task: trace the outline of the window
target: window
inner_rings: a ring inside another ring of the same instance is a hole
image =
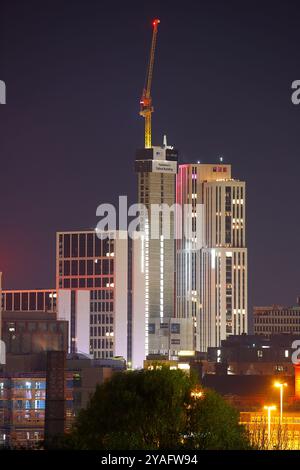
[[[56,332],[56,323],[49,323],[49,331],[54,332]]]
[[[18,332],[24,331],[25,329],[25,322],[18,322],[17,326],[18,328]]]
[[[80,234],[79,237],[79,256],[81,257],[85,257],[86,255],[86,235],[84,234]]]
[[[47,323],[45,322],[42,323],[41,321],[39,324],[38,322],[38,329],[39,331],[43,331],[43,332],[47,331]]]
[[[70,235],[64,235],[64,252],[63,254],[65,258],[69,258],[70,256]]]
[[[87,275],[93,275],[94,273],[94,264],[93,260],[88,260],[87,263]]]
[[[86,275],[86,269],[85,262],[84,260],[80,260],[79,263],[79,275]]]
[[[76,387],[81,387],[81,377],[80,373],[74,373],[73,376],[73,386]]]
[[[43,400],[35,400],[35,409],[45,409],[45,401]]]
[[[46,383],[44,380],[43,382],[39,381],[35,383],[35,388],[38,390],[45,390],[46,388]]]
[[[14,310],[19,311],[20,309],[20,295],[16,293],[15,295],[14,293]]]
[[[28,325],[28,331],[32,332],[35,331],[36,331],[37,327],[36,323],[34,322],[29,322]]]
[[[44,311],[44,294],[41,292],[40,291],[37,295],[37,310],[42,311]]]
[[[21,309],[24,311],[28,310],[28,294],[26,293],[22,293],[22,302]]]
[[[94,235],[92,234],[88,234],[87,237],[87,257],[93,257],[94,253]]]
[[[180,345],[180,339],[172,339],[171,342],[172,345]]]
[[[72,257],[76,258],[77,256],[78,258],[78,235],[74,234],[72,236]]]
[[[64,274],[65,276],[69,276],[70,274],[70,261],[64,261]]]
[[[180,323],[171,323],[171,334],[180,334]]]

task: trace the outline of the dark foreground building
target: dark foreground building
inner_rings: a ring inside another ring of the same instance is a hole
[[[68,321],[57,320],[55,312],[19,311],[2,311],[2,338],[6,345],[6,350],[7,354],[33,354],[49,350],[60,351],[67,351],[68,347]]]
[[[29,355],[7,355],[7,365],[0,370],[0,446],[15,448],[32,448],[44,440],[45,413],[46,408],[47,372],[47,353]],[[123,370],[125,366],[123,361],[113,360],[94,360],[82,355],[67,356],[65,372],[64,383],[60,385],[60,393],[64,388],[64,404],[60,401],[62,397],[54,394],[53,386],[60,381],[61,374],[58,367],[48,362],[48,374],[51,374],[51,367],[55,367],[53,372],[58,376],[51,386],[51,391],[48,395],[50,403],[49,416],[47,432],[53,435],[56,431],[60,433],[63,427],[67,432],[80,409],[86,406],[90,397],[95,390],[96,385],[111,377],[114,371]]]
[[[216,364],[216,372],[220,374],[257,375],[272,375],[277,374],[290,375],[294,375],[294,369],[292,361],[292,355],[295,350],[293,346],[294,341],[300,339],[300,336],[287,334],[285,335],[274,335],[269,338],[258,335],[251,335],[231,336],[226,340],[222,341],[220,348],[208,348],[208,353],[207,358],[210,363]]]

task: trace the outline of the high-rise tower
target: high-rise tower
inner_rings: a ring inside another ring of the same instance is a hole
[[[175,202],[178,152],[165,144],[161,147],[153,147],[149,149],[142,149],[137,151],[135,163],[135,167],[138,177],[138,202],[144,206],[147,211],[143,220],[141,227],[144,234],[144,259],[145,281],[146,354],[168,353],[169,347],[167,334],[161,335],[158,331],[164,323],[167,330],[169,319],[175,316],[174,295],[175,252],[174,247],[174,225],[175,215],[173,206]]]
[[[220,162],[220,164],[194,164],[180,165],[177,178],[176,203],[183,205],[187,204],[190,209],[182,219],[182,226],[187,223],[186,217],[190,217],[192,230],[188,235],[177,240],[176,292],[176,317],[181,318],[194,318],[194,346],[196,350],[206,351],[208,346],[219,346],[221,341],[231,334],[241,334],[247,331],[247,249],[245,243],[245,233],[246,227],[245,214],[246,204],[245,183],[231,178],[231,165],[227,165]],[[177,225],[177,230],[185,231]]]
[[[139,358],[132,361],[141,364],[141,358],[150,355],[176,355],[179,349],[187,349],[187,344],[191,338],[186,320],[173,322],[175,315],[174,291],[175,269],[175,248],[174,244],[175,222],[175,204],[178,152],[172,147],[167,145],[166,136],[162,146],[152,146],[151,117],[153,111],[151,91],[154,61],[159,19],[154,19],[153,24],[153,31],[149,61],[145,84],[140,102],[140,113],[145,119],[145,148],[137,151],[135,161],[135,170],[138,176],[138,202],[142,207],[140,221],[140,226],[142,258],[142,266],[144,278],[143,287],[141,291],[142,298],[134,292],[133,299],[133,355]]]

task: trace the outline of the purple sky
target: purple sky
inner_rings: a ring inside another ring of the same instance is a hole
[[[250,305],[276,303],[293,304],[300,291],[300,231],[298,221],[300,157],[299,153],[300,108],[291,103],[291,82],[299,78],[300,2],[234,1],[136,1],[124,2],[74,1],[2,0],[0,6],[0,78],[7,84],[7,105],[0,107],[0,153],[1,163],[0,186],[1,207],[0,228],[0,268],[4,273],[4,288],[44,288],[55,286],[55,231],[90,228],[96,225],[96,207],[103,202],[115,202],[119,194],[127,194],[133,203],[137,192],[133,165],[135,149],[143,145],[143,122],[138,113],[151,35],[151,21],[155,16],[161,18],[153,85],[154,117],[154,143],[161,143],[163,133],[167,133],[169,142],[179,149],[181,162],[214,162],[220,154],[233,166],[233,176],[247,181],[247,195]]]

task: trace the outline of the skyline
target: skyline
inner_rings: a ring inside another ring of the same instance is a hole
[[[241,8],[229,19],[231,11],[219,2],[219,12],[212,6],[192,7],[189,13],[183,11],[179,22],[178,8],[138,6],[135,14],[120,7],[120,18],[115,18],[112,7],[106,6],[106,10],[95,4],[84,6],[82,1],[72,5],[72,21],[66,21],[70,12],[66,5],[60,6],[61,18],[54,20],[58,2],[45,2],[42,8],[35,0],[30,2],[31,9],[22,11],[21,3],[4,1],[0,42],[0,69],[7,86],[7,105],[0,107],[0,123],[2,131],[0,150],[5,177],[1,179],[1,201],[9,201],[2,209],[0,237],[0,256],[5,288],[49,288],[55,285],[55,232],[93,228],[97,221],[95,210],[101,202],[115,202],[119,195],[127,194],[132,202],[136,201],[137,184],[134,172],[134,152],[143,143],[143,121],[138,114],[138,104],[143,82],[152,18],[157,16],[162,20],[154,73],[153,96],[155,111],[153,116],[154,144],[161,144],[163,133],[180,151],[180,163],[196,162],[213,163],[222,155],[225,163],[233,164],[235,178],[247,181],[247,242],[249,249],[249,303],[257,305],[274,303],[293,304],[298,294],[297,279],[300,269],[293,261],[300,255],[297,245],[298,228],[295,222],[297,206],[297,175],[300,165],[297,155],[298,108],[291,103],[291,82],[297,78],[296,19],[300,17],[300,9],[275,8],[274,17],[268,17],[268,25],[259,18],[251,35],[253,16],[241,17]],[[54,25],[59,41],[51,43],[51,29]],[[83,37],[77,37],[78,25],[83,27]],[[221,93],[222,82],[228,91],[227,97]],[[288,31],[287,20],[293,18],[295,22]],[[14,7],[17,3],[19,17],[14,16]],[[279,21],[282,35],[276,36]],[[265,63],[266,70],[255,70]],[[237,33],[241,35],[241,41],[234,40]],[[45,20],[40,25],[36,24],[37,18]],[[235,23],[238,17],[242,21],[239,27]],[[278,70],[284,60],[285,70]],[[274,35],[263,38],[266,31]],[[189,25],[180,30],[181,22]],[[127,78],[118,82],[118,76]],[[120,171],[116,175],[116,162]]]

